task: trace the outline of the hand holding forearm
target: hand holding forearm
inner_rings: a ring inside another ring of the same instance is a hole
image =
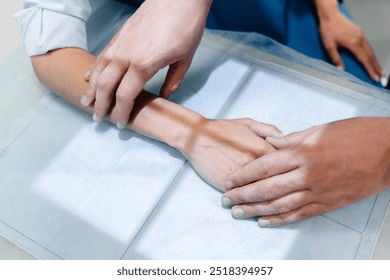
[[[135,100],[147,82],[163,67],[169,66],[169,70],[161,90],[161,95],[166,98],[178,89],[191,63],[195,52],[200,42],[203,33],[208,12],[212,0],[146,0],[136,12],[132,15],[99,56],[96,62],[91,68],[88,87],[85,96],[81,99],[83,104],[87,106],[94,102],[94,120],[99,121],[107,114],[112,100],[117,100],[110,113],[115,117],[119,128],[124,128],[128,120]]]
[[[259,123],[249,119],[233,120],[210,120],[188,109],[164,99],[143,91],[136,100],[129,122],[126,126],[130,129],[163,142],[177,149],[187,158],[198,173],[208,182],[217,188],[224,189],[224,183],[229,174],[253,160],[273,150],[272,146],[263,139],[268,136],[276,136],[281,134],[275,127]],[[86,52],[79,49],[61,49],[41,56],[33,57],[32,61],[37,75],[44,85],[61,97],[76,106],[93,114],[93,105],[86,107],[80,106],[79,101],[87,86],[87,82],[82,75],[95,61],[95,57]],[[116,116],[111,114],[106,118],[116,124]]]

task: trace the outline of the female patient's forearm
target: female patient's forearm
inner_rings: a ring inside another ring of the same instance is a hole
[[[201,124],[204,118],[198,114],[190,110],[149,93],[143,91],[137,99],[129,122],[129,128],[135,131],[150,137],[164,142],[176,148],[183,148],[186,141],[186,136],[191,135],[190,127],[196,127],[197,123]],[[93,114],[93,107],[86,108],[80,104],[80,100],[84,93],[87,87],[87,81],[83,78],[83,74],[88,70],[95,61],[94,56],[80,49],[69,48],[57,50],[44,55],[32,57],[32,61],[35,72],[42,83],[59,96],[81,109]],[[115,121],[110,115],[107,119],[115,123]]]
[[[207,119],[188,109],[164,99],[143,91],[136,100],[129,121],[128,128],[147,136],[162,141],[180,151],[190,162],[193,167],[206,181],[220,189],[224,189],[227,176],[233,171],[261,156],[275,149],[261,137],[274,136],[280,134],[279,130],[271,126],[248,119],[228,120],[215,120]],[[37,75],[43,84],[59,96],[83,110],[93,113],[93,107],[86,108],[80,104],[80,100],[84,94],[88,84],[83,75],[95,61],[95,57],[80,49],[61,49],[44,55],[31,58]],[[114,117],[108,115],[108,120],[116,123]]]

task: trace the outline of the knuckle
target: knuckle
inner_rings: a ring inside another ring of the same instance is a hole
[[[356,37],[360,39],[361,40],[365,39],[364,38],[364,35],[362,29],[358,27],[357,26],[355,33],[356,33]]]
[[[131,66],[136,72],[145,73],[149,72],[148,71],[153,65],[152,63],[145,60],[134,60],[136,61],[132,61]]]
[[[242,154],[239,159],[239,165],[242,166],[243,166],[253,161],[256,157],[256,156],[251,153],[247,152],[247,153]]]
[[[106,77],[100,76],[99,77],[97,80],[97,87],[101,89],[108,89],[109,85],[108,81],[104,78]]]
[[[351,44],[354,46],[359,46],[359,47],[363,45],[365,38],[364,40],[364,36],[361,30],[359,29],[360,30],[356,31],[356,35],[355,36],[351,38]]]
[[[112,59],[112,56],[111,56],[106,53],[99,56],[99,57],[96,62],[99,67],[104,67],[105,65],[109,64]]]
[[[259,170],[259,176],[262,178],[267,178],[269,177],[271,173],[271,169],[269,165],[265,163],[259,163],[258,169],[256,170]]]
[[[336,49],[336,45],[332,43],[324,43],[324,47],[327,52],[332,52]]]
[[[297,220],[303,220],[313,216],[313,213],[306,209],[301,209],[297,214]]]
[[[258,197],[264,201],[267,201],[272,199],[274,195],[274,192],[272,188],[268,187],[264,187],[262,188],[258,188],[257,193]]]
[[[279,216],[280,225],[284,225],[289,223],[288,219],[286,215],[283,214]]]
[[[275,201],[273,204],[273,210],[278,214],[286,213],[291,211],[291,207],[290,206],[287,202],[283,201]]]
[[[123,102],[127,100],[128,99],[128,95],[127,91],[126,91],[123,89],[118,89],[116,93],[116,100],[120,102]]]
[[[241,208],[243,209],[245,217],[249,217],[260,216],[261,211],[259,211],[259,207],[258,207],[254,205],[248,205],[244,207],[242,205]]]

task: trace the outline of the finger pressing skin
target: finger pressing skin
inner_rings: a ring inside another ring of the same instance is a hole
[[[92,72],[95,66],[96,62],[95,62],[92,66],[90,70],[85,74],[84,78],[88,83],[86,92],[82,97],[80,101],[81,104],[86,107],[90,106],[93,103],[95,99],[96,87],[95,88],[96,82],[94,83],[95,80],[97,80],[97,75]]]
[[[259,218],[258,223],[260,227],[269,227],[282,225],[291,223],[306,219],[310,217],[316,216],[323,213],[328,211],[325,205],[321,204],[314,203],[308,204],[302,207],[283,214],[274,215],[268,216],[264,216]]]
[[[124,64],[118,60],[113,60],[105,69],[98,78],[97,82],[97,86],[95,106],[95,113],[94,118],[101,118],[106,115],[110,107],[115,94],[117,88],[119,84],[126,72],[128,67]]]
[[[131,66],[123,78],[116,92],[116,101],[115,106],[112,113],[113,118],[117,121],[117,128],[121,129],[125,128],[129,121],[130,116],[134,103],[134,101],[138,96],[142,90],[147,80],[141,76],[138,72],[134,71]]]
[[[169,68],[168,72],[163,85],[160,91],[160,96],[167,99],[175,92],[179,89],[181,85],[185,75],[192,61],[184,60],[177,63],[170,65]]]
[[[288,194],[277,199],[270,201],[261,202],[246,204],[237,205],[232,208],[232,216],[237,219],[241,219],[262,216],[266,216],[287,213],[301,207],[312,202],[313,197],[312,192],[306,190],[302,190]]]
[[[222,196],[221,201],[222,205],[226,207],[234,205],[246,204],[249,203],[270,201],[281,197],[296,191],[303,189],[304,181],[302,177],[300,172],[295,170],[290,172],[286,173],[266,179],[255,182],[242,187],[232,189],[228,191]]]
[[[89,81],[86,93],[82,98],[81,101],[82,105],[87,106],[89,106],[95,101],[97,89],[98,85],[97,85],[99,77],[111,60],[108,56],[102,55],[100,56],[99,56],[94,64],[91,69],[89,75]]]
[[[230,190],[236,187],[243,186],[250,184],[250,183],[264,179],[293,170],[298,168],[299,164],[293,153],[288,151],[275,151],[263,156],[248,164],[242,168],[236,171],[229,176],[225,185],[226,189]]]

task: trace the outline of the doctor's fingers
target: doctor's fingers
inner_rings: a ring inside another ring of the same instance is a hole
[[[252,203],[271,201],[297,191],[306,190],[304,177],[299,170],[294,170],[289,172],[266,179],[258,181],[242,187],[232,189],[223,194],[221,201],[222,205],[226,207],[243,204]]]
[[[258,223],[260,227],[270,227],[282,225],[300,221],[305,219],[319,215],[328,211],[333,210],[328,208],[328,206],[320,203],[310,203],[286,213],[268,216],[263,216],[259,218]]]
[[[114,59],[108,64],[104,70],[97,79],[96,95],[95,100],[94,117],[95,121],[101,121],[108,111],[111,105],[119,85],[123,79],[125,74],[128,70],[129,64],[127,63],[123,63],[122,61]],[[118,98],[116,96],[115,100]]]
[[[325,46],[327,52],[332,64],[342,70],[346,69],[345,68],[344,63],[343,61],[336,45],[332,44],[332,45],[327,47]]]
[[[277,199],[269,201],[261,202],[246,204],[234,205],[231,211],[233,217],[237,219],[242,219],[254,217],[275,215],[287,213],[304,206],[310,203],[314,200],[312,192],[307,190],[303,190],[288,194]]]
[[[105,69],[112,59],[114,54],[112,48],[108,48],[97,58],[95,62],[87,73],[85,73],[84,77],[88,82],[87,90],[85,94],[81,100],[81,104],[86,107],[92,105],[95,100],[98,84],[99,78],[101,74]]]
[[[244,186],[254,182],[256,182],[252,184],[261,183],[264,181],[258,181],[291,171],[299,167],[299,163],[294,152],[281,150],[279,151],[271,152],[249,163],[240,169],[236,171],[229,175],[224,187],[228,190],[238,187]]]
[[[373,81],[378,82],[380,77],[384,75],[382,70],[380,66],[370,45],[365,37],[364,36],[362,40],[359,44],[350,46],[350,50],[362,64]]]
[[[134,102],[143,89],[144,86],[149,79],[136,71],[130,66],[130,67],[121,81],[119,86],[116,92],[115,101],[115,105],[111,114],[112,118],[117,121],[117,128],[121,129],[125,128],[129,122],[131,112],[133,108]]]
[[[163,85],[162,86],[160,92],[160,96],[167,99],[174,93],[179,89],[190,66],[192,61],[192,56],[190,57],[182,60],[170,65]]]

